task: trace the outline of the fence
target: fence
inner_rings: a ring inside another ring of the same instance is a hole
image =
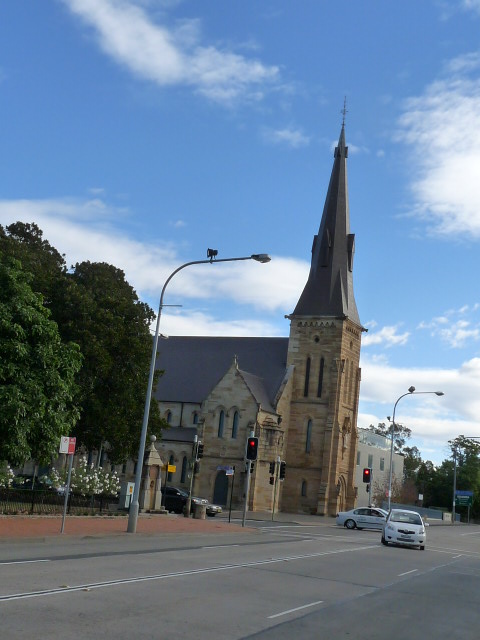
[[[54,490],[43,490],[0,488],[0,514],[59,514],[63,513],[65,498]],[[91,515],[111,510],[109,506],[113,504],[116,510],[119,499],[115,496],[83,496],[71,493],[68,500],[67,512],[72,515]]]

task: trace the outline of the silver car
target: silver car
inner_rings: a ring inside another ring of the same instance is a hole
[[[392,509],[388,515],[382,534],[381,543],[386,546],[390,543],[409,546],[416,546],[423,550],[425,549],[426,535],[426,527],[428,524],[424,523],[420,514],[414,511],[399,509]]]
[[[368,528],[381,530],[385,524],[388,512],[379,508],[367,507],[363,507],[344,512],[339,512],[336,517],[336,524],[340,526],[344,526],[349,529],[361,529]]]

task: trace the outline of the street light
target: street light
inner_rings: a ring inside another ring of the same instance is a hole
[[[445,392],[439,391],[416,391],[415,387],[411,386],[408,390],[408,392],[400,396],[395,403],[393,410],[392,423],[392,434],[391,439],[390,460],[389,479],[388,496],[388,511],[390,511],[391,505],[392,480],[393,458],[394,442],[395,420],[395,415],[396,407],[398,403],[403,397],[412,395],[423,394],[434,394],[438,396],[443,396]]]
[[[227,262],[253,260],[262,263],[268,263],[271,259],[268,254],[253,254],[249,256],[223,259],[215,259],[219,252],[214,249],[207,249],[207,260],[190,261],[184,264],[179,267],[172,272],[166,281],[162,289],[161,293],[155,333],[152,350],[150,367],[144,411],[143,421],[140,439],[134,489],[132,499],[129,510],[129,517],[128,521],[127,532],[132,533],[136,533],[139,509],[139,496],[145,446],[152,392],[155,369],[161,315],[163,307],[163,300],[166,288],[173,277],[180,271],[188,266],[200,264],[216,264],[222,262]]]

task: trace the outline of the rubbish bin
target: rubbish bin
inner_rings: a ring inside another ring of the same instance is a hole
[[[195,505],[195,507],[193,517],[196,519],[206,519],[206,505]]]

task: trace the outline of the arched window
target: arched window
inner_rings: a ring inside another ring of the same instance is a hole
[[[320,360],[320,364],[319,375],[317,391],[317,397],[321,397],[322,393],[323,384],[324,364],[324,359],[323,356]]]
[[[232,430],[232,438],[237,438],[239,421],[239,414],[236,410],[233,417]]]
[[[173,472],[168,472],[167,477],[167,481],[170,482],[172,481],[173,477]],[[174,461],[175,461],[173,453],[169,458],[169,465],[174,465]]]
[[[181,483],[185,483],[186,478],[187,468],[188,461],[186,456],[184,456],[182,462],[181,477],[180,481]]]
[[[310,375],[311,359],[312,358],[308,357],[306,363],[305,380],[304,393],[304,397],[307,397],[309,392],[309,381]]]
[[[312,421],[313,420],[309,419],[307,425],[306,442],[305,447],[305,451],[306,453],[310,453],[311,447],[312,425]]]
[[[172,419],[172,415],[171,411],[167,411],[166,418],[167,423],[170,424]]]
[[[224,428],[225,414],[223,410],[220,413],[219,417],[218,426],[218,437],[221,438],[223,437]]]
[[[197,412],[194,412],[193,417],[193,424],[198,424],[198,421],[199,417]]]
[[[301,495],[302,497],[306,497],[307,495],[307,483],[304,479],[302,482],[301,489]]]

